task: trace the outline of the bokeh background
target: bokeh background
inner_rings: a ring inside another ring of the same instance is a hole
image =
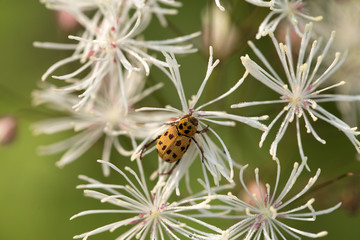
[[[80,28],[69,31],[62,30],[57,23],[54,13],[36,0],[16,1],[8,0],[0,0],[0,116],[13,116],[18,124],[13,142],[0,145],[0,240],[43,240],[47,239],[58,240],[71,239],[75,235],[111,222],[119,216],[89,216],[69,221],[71,216],[83,210],[112,207],[84,197],[81,190],[76,190],[75,186],[82,182],[76,176],[83,174],[106,182],[117,183],[120,178],[113,173],[107,180],[102,176],[101,169],[96,161],[101,155],[102,142],[96,145],[78,160],[63,169],[59,169],[54,165],[61,155],[39,156],[36,151],[37,147],[55,142],[71,135],[71,132],[52,136],[33,136],[29,126],[36,121],[58,116],[59,113],[53,112],[41,107],[34,108],[31,103],[31,92],[38,87],[41,76],[52,63],[72,53],[33,48],[33,41],[68,42],[67,34],[76,34]],[[294,222],[293,226],[307,231],[316,232],[326,230],[330,233],[324,239],[360,239],[359,189],[360,185],[359,177],[347,177],[311,193],[295,203],[302,204],[312,197],[316,197],[315,208],[322,209],[330,207],[343,200],[343,207],[331,214],[319,217],[315,223],[302,223]],[[242,75],[244,71],[239,58],[247,53],[252,54],[246,43],[249,38],[253,40],[260,23],[267,13],[267,9],[259,9],[239,0],[222,0],[239,34],[230,54],[223,56],[215,48],[215,57],[221,57],[221,63],[216,69],[206,89],[203,101],[209,100],[229,89]],[[334,179],[348,172],[360,172],[360,163],[356,158],[356,151],[343,134],[325,123],[318,121],[315,126],[321,136],[328,141],[326,145],[319,144],[311,135],[303,133],[303,143],[312,171],[304,174],[297,189],[301,189],[307,182],[309,176],[314,175],[317,168],[323,169],[317,184]],[[268,152],[272,134],[261,150],[257,147],[261,133],[247,126],[239,124],[234,128],[216,128],[223,138],[235,160],[240,164],[250,164],[246,175],[249,180],[254,179],[253,169],[258,166],[263,180],[273,185],[276,167]],[[168,17],[169,29],[163,29],[155,18],[145,33],[145,38],[156,40],[192,33],[202,28],[201,13],[213,4],[213,0],[184,0],[178,15]],[[274,116],[282,107],[230,109],[230,105],[238,102],[275,98],[274,94],[249,76],[243,85],[228,98],[208,109],[223,109],[236,114],[247,116],[268,114]],[[208,54],[207,47],[200,37],[192,42],[200,49],[198,53],[179,57],[183,82],[188,97],[195,94],[205,74]],[[291,126],[279,146],[279,154],[284,180],[289,175],[294,162],[299,160],[294,126]],[[144,102],[149,106],[178,105],[178,100],[173,98],[175,92],[170,82],[154,68],[148,81],[150,85],[163,80],[166,86]],[[255,42],[270,59],[277,59],[269,38],[265,38]],[[129,165],[129,159],[119,156],[114,152],[112,156],[112,162],[119,166]],[[101,234],[90,239],[114,239],[118,236],[116,232]],[[155,170],[157,162],[149,157],[144,163],[145,169]],[[334,104],[330,104],[325,106],[340,117],[340,112]],[[200,161],[194,163],[192,171],[200,173]],[[240,195],[242,189],[238,187],[232,192]],[[224,42],[229,41],[224,34]],[[59,71],[67,72],[67,68]]]

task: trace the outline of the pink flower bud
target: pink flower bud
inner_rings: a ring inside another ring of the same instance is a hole
[[[265,202],[266,189],[264,184],[261,181],[258,187],[256,181],[252,181],[247,185],[248,189],[248,190],[255,200],[256,199],[260,202]],[[241,199],[247,203],[248,203],[254,206],[256,205],[252,198],[250,197],[248,193],[244,190],[241,194],[240,199]],[[256,195],[256,198],[253,196]]]
[[[292,24],[291,24],[287,22],[282,22],[278,27],[276,31],[275,30],[275,34],[279,42],[286,44],[286,36],[288,30],[289,32],[289,36],[291,44],[292,53],[296,55],[297,55],[298,52],[300,47],[301,42],[301,38],[296,32]],[[303,33],[304,30],[304,26],[300,24],[298,26]]]
[[[12,142],[14,140],[16,133],[17,126],[17,122],[15,118],[11,116],[3,116],[1,117],[0,118],[0,145],[8,144]]]
[[[55,19],[58,26],[62,31],[66,32],[70,32],[74,30],[78,27],[78,23],[74,16],[70,13],[66,11],[56,11],[55,14]]]

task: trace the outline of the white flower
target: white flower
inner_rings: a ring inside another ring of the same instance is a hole
[[[183,54],[197,51],[192,48],[192,44],[182,45],[176,45],[198,36],[199,33],[192,34],[176,38],[157,41],[146,41],[142,40],[142,33],[149,23],[148,16],[138,9],[133,12],[133,4],[128,1],[94,1],[98,5],[94,14],[90,18],[75,5],[70,8],[74,16],[85,28],[84,33],[80,36],[69,36],[69,38],[78,42],[77,44],[42,43],[36,42],[33,44],[38,47],[58,49],[61,50],[75,50],[72,55],[53,64],[42,76],[42,80],[44,80],[57,69],[69,63],[79,61],[81,65],[76,71],[60,76],[52,76],[53,78],[66,81],[69,85],[59,88],[67,92],[82,91],[81,100],[72,107],[78,110],[91,98],[96,96],[103,80],[107,75],[111,76],[114,72],[118,72],[119,82],[123,86],[130,76],[122,74],[126,70],[129,75],[134,71],[140,71],[144,68],[147,76],[150,70],[150,64],[157,66],[168,66],[165,62],[157,59],[147,52],[149,50],[157,52],[162,51],[177,54]],[[124,87],[120,87],[121,93],[124,98],[125,94]],[[127,105],[126,100],[123,104]]]
[[[261,7],[269,7],[271,11],[268,15],[263,21],[259,27],[258,34],[257,32],[256,38],[258,39],[266,35],[270,32],[274,32],[278,25],[282,20],[287,18],[288,20],[293,26],[296,32],[302,37],[302,32],[299,27],[299,25],[303,20],[312,21],[321,21],[323,16],[314,17],[304,14],[304,7],[305,3],[301,0],[271,0],[267,1],[261,0],[245,0],[254,5]]]
[[[272,191],[269,184],[266,184],[266,192],[262,194],[259,177],[259,169],[255,168],[255,179],[257,183],[260,194],[260,196],[250,193],[245,183],[243,174],[248,165],[242,167],[240,173],[240,181],[243,187],[255,205],[246,202],[229,193],[227,198],[220,198],[233,209],[237,211],[237,215],[241,220],[230,227],[226,230],[221,232],[217,235],[210,235],[206,240],[227,240],[244,239],[248,240],[253,239],[269,239],[273,240],[282,239],[287,239],[286,234],[299,240],[301,236],[313,238],[323,237],[327,235],[326,231],[315,233],[308,232],[292,227],[286,223],[288,220],[293,221],[315,221],[317,216],[330,213],[341,206],[341,202],[328,209],[316,211],[312,205],[316,199],[311,199],[301,206],[290,208],[289,207],[294,201],[298,201],[315,183],[320,173],[319,168],[314,177],[310,178],[308,182],[302,190],[293,196],[287,196],[303,171],[304,163],[299,166],[296,162],[292,171],[282,190],[280,192],[280,165],[277,160],[277,172],[275,184]],[[246,214],[239,216],[239,211],[245,211]]]
[[[344,84],[344,81],[329,86],[321,87],[337,69],[342,63],[344,59],[340,59],[340,53],[336,53],[333,62],[327,67],[323,67],[322,63],[333,40],[335,33],[333,32],[323,51],[318,54],[320,48],[317,40],[313,41],[310,51],[307,58],[305,53],[310,42],[312,23],[306,26],[298,56],[297,62],[293,61],[292,57],[291,44],[287,35],[286,45],[277,42],[273,34],[270,34],[285,72],[286,80],[279,77],[270,64],[256,47],[251,42],[249,43],[253,50],[269,71],[266,71],[247,56],[241,58],[243,64],[253,77],[280,95],[280,99],[276,100],[249,102],[241,103],[230,106],[233,107],[243,107],[255,105],[279,103],[285,105],[281,112],[275,117],[261,137],[260,148],[269,132],[280,118],[283,117],[282,123],[270,148],[270,154],[276,159],[278,145],[284,134],[289,124],[296,118],[297,138],[299,151],[302,159],[306,159],[301,142],[300,129],[300,119],[302,118],[308,133],[312,133],[316,140],[324,144],[326,141],[319,137],[312,126],[310,122],[320,119],[332,125],[344,133],[349,139],[360,154],[360,142],[355,138],[360,132],[349,126],[344,122],[320,106],[319,103],[328,102],[351,101],[360,101],[360,96],[356,96],[329,94],[322,94],[326,91]],[[321,74],[319,69],[324,69]]]
[[[234,126],[236,121],[241,122],[262,130],[267,128],[257,120],[267,119],[267,116],[257,117],[243,117],[227,113],[224,111],[214,111],[202,110],[207,106],[222,99],[230,94],[238,88],[242,83],[247,73],[229,90],[220,96],[210,101],[199,106],[196,106],[201,96],[213,70],[219,62],[219,60],[213,61],[213,54],[211,46],[210,49],[210,55],[206,75],[197,93],[188,102],[184,92],[179,70],[179,66],[174,56],[164,53],[169,67],[170,73],[163,69],[175,86],[180,99],[181,107],[180,109],[169,106],[162,108],[145,107],[137,110],[140,111],[156,111],[160,115],[164,113],[170,113],[174,116],[168,123],[161,128],[157,130],[155,134],[147,138],[138,146],[131,159],[138,157],[145,144],[155,137],[164,133],[169,125],[179,121],[181,117],[189,114],[198,119],[199,124],[198,131],[200,131],[208,126],[207,121],[211,124],[217,124],[225,126]],[[205,166],[214,178],[214,182],[218,185],[222,175],[231,183],[233,176],[233,161],[225,144],[219,135],[214,131],[210,125],[207,132],[200,134],[195,134],[195,139],[204,151],[205,160],[203,164],[203,171],[206,177]],[[171,174],[168,181],[178,185],[183,174],[187,173],[190,166],[194,160],[200,153],[195,144],[191,144],[189,149],[184,155],[175,172]],[[160,169],[164,171],[172,165],[159,159]],[[211,135],[215,135],[222,147],[220,148],[216,145],[210,137]]]
[[[35,123],[32,127],[35,134],[52,134],[63,131],[73,129],[77,134],[63,141],[47,146],[41,147],[40,152],[44,154],[51,154],[66,151],[57,164],[60,168],[64,166],[78,158],[97,142],[103,136],[105,136],[102,159],[109,162],[112,145],[121,155],[128,156],[132,153],[132,150],[125,150],[121,141],[129,142],[128,138],[133,141],[137,138],[143,138],[152,133],[151,130],[154,127],[149,120],[149,118],[155,121],[161,121],[166,119],[159,119],[150,113],[137,113],[133,110],[134,104],[163,85],[159,84],[143,91],[144,79],[141,73],[131,74],[131,78],[125,86],[128,102],[132,108],[128,109],[124,107],[123,100],[119,92],[119,83],[110,79],[103,80],[98,96],[87,103],[84,108],[78,111],[74,111],[72,107],[78,100],[77,95],[61,92],[57,92],[50,88],[42,91],[34,91],[33,96],[36,105],[45,103],[55,110],[67,113],[68,116],[45,120]],[[104,175],[109,175],[109,169],[104,165]]]
[[[140,10],[142,14],[148,15],[147,18],[151,19],[152,15],[155,15],[163,26],[167,25],[165,15],[173,15],[177,14],[176,8],[180,7],[182,4],[174,0],[129,0],[125,1],[109,0],[105,1],[99,0],[41,0],[42,3],[46,4],[46,7],[54,10],[58,10],[71,12],[77,14],[79,22],[85,23],[86,16],[85,11],[87,11],[110,7],[116,9],[119,4],[125,4],[134,9]]]
[[[116,239],[150,239],[154,240],[161,239],[183,239],[195,235],[204,237],[207,233],[197,229],[198,225],[202,228],[219,231],[219,229],[189,215],[192,211],[210,208],[208,204],[212,198],[209,196],[201,197],[190,197],[174,202],[168,201],[174,189],[169,189],[161,179],[153,190],[149,191],[141,164],[138,160],[139,173],[126,166],[124,172],[112,164],[104,161],[98,161],[109,166],[121,175],[123,179],[121,185],[113,184],[105,184],[93,179],[83,176],[79,178],[90,183],[77,187],[84,190],[85,195],[113,205],[116,209],[90,210],[81,212],[73,216],[71,219],[86,215],[97,214],[107,214],[111,213],[119,215],[119,221],[105,225],[88,232],[75,236],[75,239],[81,238],[85,240],[90,236],[106,231],[112,232],[116,230],[122,231],[120,236]]]
[[[338,1],[331,0],[324,5],[315,0],[310,6],[316,11],[327,17],[321,22],[314,26],[314,32],[318,33],[322,36],[326,36],[331,30],[335,30],[337,34],[336,38],[331,49],[342,50],[347,50],[348,55],[342,67],[334,74],[334,79],[346,79],[346,85],[340,88],[336,88],[336,92],[339,94],[358,94],[360,91],[360,70],[359,72],[360,64],[360,48],[360,32],[353,29],[360,29],[360,2],[356,0]],[[357,125],[360,121],[360,106],[359,102],[339,102],[337,105],[342,114],[343,119],[348,123],[352,125]]]
[[[178,13],[178,12],[175,8],[181,7],[182,3],[174,0],[140,0],[138,1],[143,2],[143,5],[139,7],[141,8],[142,12],[147,12],[147,11],[152,15],[156,15],[162,26],[166,27],[167,25],[167,21],[165,17],[165,15],[174,15]],[[162,3],[164,6],[168,6],[166,8],[161,6]]]

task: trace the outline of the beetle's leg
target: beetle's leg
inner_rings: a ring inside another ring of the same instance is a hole
[[[208,131],[209,130],[209,126],[206,126],[205,128],[200,131],[196,131],[197,134],[201,134]]]
[[[159,173],[159,175],[170,175],[180,162],[181,158],[180,159],[176,161],[176,162],[168,172],[163,173]]]
[[[191,137],[191,138],[197,146],[201,153],[201,160],[203,164],[204,162],[204,152],[202,148],[199,144],[195,139],[196,138]]]
[[[150,142],[149,142],[146,144],[144,146],[141,151],[140,156],[140,160],[142,160],[142,157],[143,153],[145,150],[146,149],[161,137],[161,135],[158,136]]]

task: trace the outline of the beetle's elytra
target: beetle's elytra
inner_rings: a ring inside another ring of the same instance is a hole
[[[140,159],[142,159],[142,155],[145,149],[149,147],[153,143],[157,140],[156,149],[160,158],[167,162],[171,163],[176,162],[169,172],[162,174],[170,174],[173,170],[178,164],[182,157],[189,147],[192,141],[197,145],[202,155],[202,161],[204,160],[204,156],[203,151],[193,136],[198,133],[198,135],[208,130],[208,126],[201,131],[197,131],[198,127],[198,120],[194,117],[190,115],[186,115],[181,118],[179,122],[172,124],[164,133],[145,145],[140,154]]]

